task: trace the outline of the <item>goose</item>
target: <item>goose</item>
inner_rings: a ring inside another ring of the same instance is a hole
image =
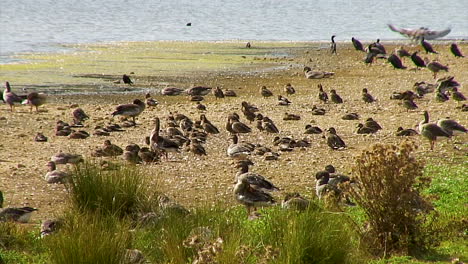
[[[47,183],[51,184],[58,183],[66,183],[69,177],[69,174],[65,172],[59,171],[56,168],[56,163],[52,161],[50,161],[47,163],[48,171],[44,177]]]
[[[139,99],[135,99],[132,104],[125,104],[117,106],[115,111],[111,114],[112,116],[119,115],[125,116],[128,117],[132,117],[132,120],[134,124],[135,122],[135,117],[141,114],[144,110],[146,106],[147,105],[140,100]]]
[[[317,126],[313,126],[309,124],[305,126],[305,130],[304,134],[321,134],[323,131]]]
[[[263,121],[262,127],[263,125],[263,130],[269,133],[279,133],[279,129],[276,126],[272,120],[267,117],[264,117],[262,121]]]
[[[411,55],[407,50],[402,47],[400,47],[397,51],[397,55],[400,57],[410,57]]]
[[[413,88],[419,96],[423,96],[426,94],[431,93],[435,91],[436,85],[428,83],[424,82],[416,82],[413,87]]]
[[[379,54],[387,54],[386,51],[385,47],[380,43],[380,39],[378,39],[372,44],[371,45],[374,53],[377,49],[378,53]]]
[[[425,62],[421,57],[417,55],[418,51],[415,51],[415,52],[411,54],[411,58],[412,62],[416,65],[417,69],[419,69],[419,67],[426,67],[426,63]]]
[[[437,125],[443,129],[451,136],[453,136],[455,131],[456,132],[463,133],[467,133],[468,131],[465,127],[454,120],[447,118],[442,119],[438,120]]]
[[[89,119],[89,116],[85,113],[83,109],[80,108],[76,108],[72,113],[72,117],[74,121],[75,124],[77,124]]]
[[[247,48],[251,48],[251,43],[249,42],[247,42],[245,47]]]
[[[268,97],[273,96],[273,94],[266,86],[262,86],[260,90],[261,95],[265,98]]]
[[[363,61],[368,65],[371,65],[373,63],[374,59],[380,52],[381,51],[373,49],[371,45],[369,45],[367,49],[367,51],[366,56],[365,56]]]
[[[43,134],[39,132],[38,132],[34,138],[34,141],[39,142],[47,142],[48,140],[48,138]]]
[[[374,97],[370,94],[366,88],[363,88],[362,93],[362,100],[366,103],[370,103],[375,102],[375,101]]]
[[[173,96],[180,95],[184,90],[180,88],[172,87],[166,87],[161,90],[161,94],[167,96]]]
[[[247,143],[239,143],[238,140],[238,136],[234,134],[231,138],[233,143],[229,145],[227,149],[227,156],[233,158],[243,160],[247,158],[255,148],[256,147],[251,144]]]
[[[312,115],[325,115],[326,111],[325,109],[321,108],[319,108],[315,105],[314,104],[311,110],[312,111]]]
[[[123,154],[124,158],[127,162],[134,164],[138,164],[142,162],[142,160],[138,154],[140,150],[141,149],[139,145],[135,144],[129,144],[131,145],[127,145]]]
[[[230,116],[232,117],[228,118],[228,122],[230,125],[232,132],[236,134],[243,133],[249,133],[253,130],[250,127],[243,123],[239,121],[239,118],[234,116]]]
[[[331,54],[333,54],[337,55],[336,44],[334,40],[334,38],[337,36],[333,35],[331,37],[331,43],[330,50]]]
[[[353,36],[352,39],[351,38],[354,47],[357,51],[361,51],[365,52],[365,51],[361,42],[355,38]]]
[[[456,43],[452,43],[450,47],[450,50],[452,54],[456,57],[464,57],[464,56],[461,52],[457,44]]]
[[[227,97],[237,97],[237,95],[235,91],[229,89],[225,89],[224,92],[224,96]]]
[[[413,110],[418,108],[417,104],[411,99],[404,99],[402,103],[403,107],[407,109],[407,113],[409,110]]]
[[[437,89],[444,92],[450,89],[461,86],[460,85],[460,83],[455,80],[454,81],[454,76],[447,76],[437,80],[436,85],[437,85]]]
[[[159,104],[158,101],[157,101],[150,96],[152,95],[148,92],[149,93],[146,93],[145,97],[146,101],[146,105],[149,107],[154,107],[158,105]]]
[[[20,103],[25,99],[24,96],[19,96],[12,92],[11,89],[9,82],[6,82],[5,84],[5,88],[6,88],[3,92],[3,101],[9,105],[11,113],[12,112],[13,112],[15,103]]]
[[[133,82],[128,75],[124,74],[123,73],[122,79],[125,85],[126,84],[132,85],[133,83]]]
[[[102,146],[94,151],[91,155],[91,156],[96,157],[113,157],[118,156],[123,154],[123,149],[118,146],[114,144],[112,144],[110,140],[105,140]]]
[[[452,99],[459,102],[460,101],[465,101],[466,99],[466,97],[460,92],[459,92],[457,87],[453,87],[451,92],[450,92]]]
[[[435,98],[437,102],[445,102],[449,100],[449,95],[448,97],[447,93],[443,92],[439,89],[438,90],[435,94]]]
[[[299,193],[295,192],[293,193],[288,193],[286,194],[284,199],[281,204],[282,209],[293,209],[299,211],[305,211],[310,205],[310,201],[301,196]]]
[[[150,146],[152,150],[156,152],[158,150],[160,150],[164,152],[167,161],[168,157],[168,152],[180,152],[179,149],[180,148],[178,144],[172,140],[169,139],[165,137],[159,135],[160,125],[160,120],[157,116],[155,119],[155,127],[152,131],[150,135]],[[186,120],[188,119],[183,119]]]
[[[287,106],[291,104],[292,102],[288,99],[287,98],[280,95],[278,95],[278,105],[285,106]]]
[[[199,102],[197,102],[196,107],[197,110],[201,111],[205,111],[207,110],[205,105],[204,105]]]
[[[330,164],[325,166],[325,172],[326,170],[329,174],[329,179],[328,184],[331,184],[337,186],[342,183],[351,181],[351,178],[348,176],[342,174],[336,173],[336,170],[334,166]]]
[[[32,212],[37,211],[37,209],[30,207],[21,207],[17,208],[12,207],[8,208],[5,208],[0,211],[0,222],[12,221],[21,223],[25,223],[29,222]]]
[[[320,71],[315,71],[313,70],[309,67],[304,67],[304,73],[306,78],[309,79],[317,79],[328,78],[332,76],[334,76],[335,73],[334,72]]]
[[[377,132],[378,131],[370,127],[365,126],[361,123],[360,122],[357,126],[357,128],[356,133],[359,134],[372,134]]]
[[[262,176],[258,174],[249,172],[248,163],[243,162],[238,165],[241,170],[236,174],[237,182],[234,188],[234,196],[237,201],[245,206],[247,211],[247,215],[250,217],[252,213],[256,211],[256,207],[263,206],[269,206],[275,204],[275,200],[267,191],[279,190],[276,186]],[[252,208],[255,210],[252,212]]]
[[[342,120],[359,120],[359,114],[358,114],[354,112],[350,113],[348,113],[341,117]]]
[[[69,153],[59,152],[51,157],[51,161],[55,162],[55,164],[77,164],[84,161],[82,156],[78,154],[73,154]]]
[[[263,118],[259,119],[258,119],[256,124],[256,128],[260,131],[264,131],[263,124]]]
[[[409,129],[403,129],[402,127],[398,127],[397,131],[396,132],[396,136],[411,136],[418,135],[418,132],[416,130],[408,128]]]
[[[289,83],[287,83],[284,88],[284,92],[289,95],[295,94],[296,91],[295,90],[293,86]]]
[[[38,107],[46,103],[47,99],[47,98],[46,94],[42,93],[32,92],[27,95],[27,100],[23,103],[30,105],[30,112],[32,112],[32,108],[35,107],[37,113],[38,111]]]
[[[190,88],[185,91],[188,95],[195,96],[204,96],[210,93],[212,89],[211,87],[197,86]]]
[[[421,40],[421,45],[426,52],[426,54],[431,53],[438,54],[433,48],[431,44],[428,42],[424,40],[424,36]]]
[[[138,156],[141,160],[147,164],[159,161],[159,152],[152,151],[147,147],[142,147],[138,152]]]
[[[210,134],[218,134],[220,133],[219,129],[215,126],[207,119],[205,115],[201,115],[200,117],[201,121],[201,124],[204,130],[205,131]]]
[[[190,140],[186,143],[188,146],[189,151],[196,155],[202,156],[206,156],[207,154],[205,149],[197,139],[192,139],[194,140]]]
[[[367,120],[366,118],[365,126],[368,127],[377,131],[382,129],[382,128],[378,122],[377,122],[372,118],[368,118]]]
[[[40,234],[41,238],[42,238],[55,232],[62,227],[63,223],[63,221],[58,219],[55,219],[51,220],[45,220],[41,223],[41,227]]]
[[[222,90],[217,86],[214,90],[213,88],[213,94],[217,100],[219,98],[224,98],[225,96]]]
[[[332,192],[333,192],[335,196],[340,194],[341,192],[336,186],[329,184],[330,175],[329,172],[325,171],[321,171],[316,173],[316,194],[319,200],[321,200],[327,193]]]
[[[440,63],[437,61],[431,61],[426,65],[429,70],[433,72],[434,79],[436,79],[437,73],[440,71],[444,71],[448,72],[449,69],[448,66],[445,66]]]
[[[330,95],[331,93],[330,97],[331,101],[336,104],[340,104],[343,103],[343,99],[337,94],[336,90],[332,89],[331,91],[330,89]]]
[[[89,137],[90,135],[87,131],[81,130],[79,131],[73,131],[68,137],[71,139],[85,139]]]
[[[298,115],[289,113],[286,112],[283,116],[283,120],[289,121],[290,120],[299,120],[302,118]]]
[[[248,121],[252,122],[256,119],[255,108],[251,107],[246,101],[243,101],[241,104],[241,110],[244,115]],[[257,110],[258,112],[258,109]]]
[[[195,102],[199,102],[204,100],[204,97],[200,95],[190,95],[189,100]]]
[[[320,84],[318,84],[319,91],[319,95],[318,96],[319,100],[323,102],[323,103],[327,103],[328,99],[329,99],[327,93],[323,90],[323,86]]]
[[[403,65],[401,59],[395,54],[391,54],[388,58],[387,60],[391,63],[395,70],[396,69],[406,69],[407,67]]]
[[[327,145],[333,150],[337,150],[346,148],[346,144],[345,143],[337,134],[335,128],[331,127],[327,130],[328,133],[326,137],[327,141]]]
[[[433,150],[437,137],[451,137],[451,135],[446,131],[442,128],[437,125],[438,124],[429,123],[429,115],[427,111],[424,111],[423,116],[424,114],[424,120],[422,120],[419,124],[419,131],[421,135],[429,140],[431,150]]]

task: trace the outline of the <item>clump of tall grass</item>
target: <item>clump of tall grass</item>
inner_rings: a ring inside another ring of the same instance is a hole
[[[420,194],[420,188],[428,184],[428,179],[423,177],[423,164],[412,155],[415,146],[407,142],[403,142],[400,146],[381,144],[376,144],[361,153],[356,159],[356,164],[353,169],[353,175],[359,183],[350,189],[354,199],[362,208],[367,216],[368,228],[365,232],[367,241],[370,247],[376,254],[397,252],[407,254],[412,254],[426,246],[426,237],[422,228],[431,206]]]
[[[154,226],[140,230],[136,239],[137,247],[147,253],[149,258],[160,263],[186,263],[191,260],[195,263],[223,263],[227,264],[254,263],[356,263],[356,249],[358,245],[358,238],[352,227],[349,219],[342,214],[330,213],[311,209],[301,213],[274,208],[263,211],[261,218],[251,221],[246,218],[243,208],[238,207],[233,209],[214,208],[197,210],[183,219],[179,218],[165,218]]]
[[[50,252],[50,263],[61,264],[79,263],[114,264],[124,263],[126,251],[131,246],[131,236],[129,232],[129,225],[124,221],[110,215],[87,214],[71,212],[65,217],[64,225],[58,233],[44,237],[44,241]]]
[[[132,216],[142,211],[151,211],[153,204],[152,199],[154,192],[150,191],[147,178],[144,174],[135,167],[131,166],[123,166],[116,170],[105,170],[93,163],[88,162],[77,166],[71,174],[71,180],[69,184],[70,190],[70,196],[73,206],[81,212],[98,212],[104,214],[114,215],[119,217]]]

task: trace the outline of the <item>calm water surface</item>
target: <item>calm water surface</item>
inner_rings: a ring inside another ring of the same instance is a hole
[[[233,0],[229,1],[205,0],[154,0],[150,1],[136,0],[131,1],[121,0],[82,0],[78,1],[66,0],[0,0],[0,63],[15,61],[10,56],[16,53],[58,51],[62,43],[84,43],[118,41],[191,40],[211,41],[216,40],[260,40],[311,41],[328,40],[332,34],[337,34],[337,41],[349,41],[352,36],[362,40],[389,39],[402,39],[400,35],[389,30],[385,24],[392,23],[399,26],[413,28],[424,26],[438,31],[449,27],[453,30],[446,38],[468,38],[468,0],[441,1],[437,0],[390,0],[386,1],[360,0],[297,0],[293,1],[281,0]],[[190,28],[185,25],[189,22],[193,23]]]

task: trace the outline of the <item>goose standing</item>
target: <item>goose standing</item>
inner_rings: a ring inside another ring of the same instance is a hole
[[[343,99],[337,94],[336,90],[332,89],[331,91],[330,89],[330,95],[331,93],[330,97],[331,101],[336,104],[340,104],[343,103]]]
[[[112,116],[119,115],[125,116],[128,117],[132,117],[133,122],[135,125],[135,117],[139,115],[143,112],[146,107],[146,104],[140,100],[139,99],[135,99],[132,104],[125,104],[117,106],[115,111],[111,114]]]
[[[325,103],[327,103],[328,99],[329,99],[327,93],[323,90],[323,86],[320,84],[318,84],[319,91],[319,95],[318,96],[319,100]]]
[[[160,125],[160,120],[157,116],[155,119],[155,127],[152,131],[150,135],[150,146],[153,151],[156,152],[159,150],[163,151],[167,161],[168,157],[168,152],[180,152],[179,150],[180,146],[175,142],[165,137],[159,135]]]
[[[455,57],[464,57],[464,56],[461,52],[457,44],[456,43],[452,43],[450,47],[450,50]]]
[[[8,81],[5,84],[5,89],[3,92],[3,101],[9,105],[11,113],[12,112],[13,112],[15,103],[20,103],[24,100],[23,99],[22,97],[17,95],[11,91],[11,87]]]
[[[337,55],[337,51],[336,44],[334,38],[337,36],[333,35],[331,37],[331,43],[330,50],[331,54],[333,54]]]
[[[361,42],[355,38],[353,36],[352,39],[351,38],[354,47],[356,50],[365,52],[365,51]]]
[[[133,83],[133,82],[128,75],[124,74],[122,77],[123,82],[126,84],[132,85]]]
[[[395,54],[393,54],[388,57],[388,60],[392,65],[395,69],[406,69],[407,67],[403,65],[401,59]]]
[[[426,54],[430,53],[439,54],[433,49],[432,45],[428,42],[424,40],[424,38],[421,39],[421,44],[423,48],[426,52]]]
[[[448,72],[449,69],[448,66],[445,66],[440,63],[437,61],[434,61],[430,62],[426,65],[429,70],[433,72],[433,76],[435,80],[437,76],[437,74],[440,71],[444,71]]]
[[[451,135],[446,131],[442,128],[435,124],[431,123],[429,123],[429,115],[427,111],[424,111],[424,120],[422,120],[419,124],[419,131],[422,136],[426,138],[430,141],[430,146],[431,150],[433,150],[437,137],[451,137]]]
[[[47,97],[44,93],[43,93],[32,92],[27,95],[27,99],[25,103],[26,104],[30,105],[30,112],[32,112],[32,108],[34,107],[36,108],[36,112],[38,112],[38,107],[46,103]]]
[[[261,95],[265,98],[268,97],[273,96],[273,94],[266,86],[262,86],[260,91]]]
[[[415,52],[411,54],[411,59],[416,66],[418,70],[419,67],[426,67],[426,63],[425,62],[421,57],[417,55],[418,51],[415,51]]]
[[[256,147],[252,144],[246,143],[239,143],[238,140],[238,136],[234,134],[231,138],[233,143],[229,145],[227,150],[227,154],[229,157],[241,160],[245,160],[251,153],[254,149]]]

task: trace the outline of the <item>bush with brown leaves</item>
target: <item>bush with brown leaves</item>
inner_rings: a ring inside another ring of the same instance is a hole
[[[422,229],[427,214],[431,209],[431,205],[420,196],[419,188],[426,184],[420,184],[422,180],[427,184],[427,179],[423,179],[423,164],[412,155],[415,145],[404,141],[400,146],[380,144],[376,144],[361,153],[356,159],[356,164],[353,169],[353,174],[358,183],[349,189],[355,200],[362,208],[367,216],[368,223],[363,234],[372,252],[376,254],[401,253],[412,254],[426,246],[426,238]]]

